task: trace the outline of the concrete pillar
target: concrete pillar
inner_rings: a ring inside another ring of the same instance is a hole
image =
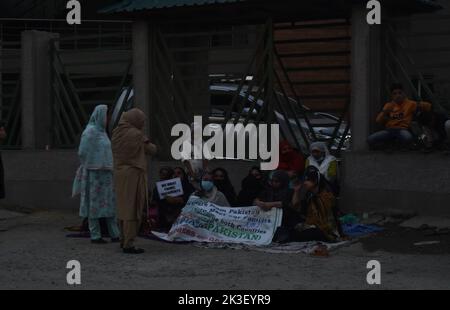
[[[352,55],[351,64],[352,68],[351,73],[352,88],[351,101],[352,151],[362,151],[367,149],[367,145],[366,140],[373,125],[376,112],[382,100],[381,95],[382,91],[381,78],[381,26],[377,25],[369,25],[366,20],[368,11],[363,5],[354,7],[352,12],[351,29],[352,38],[351,41]]]
[[[153,77],[151,73],[152,61],[154,58],[152,55],[154,44],[155,27],[147,22],[145,21],[137,21],[133,23],[132,34],[132,46],[133,50],[132,54],[133,64],[132,70],[133,74],[134,100],[134,106],[142,110],[147,115],[148,119],[146,126],[145,131],[151,142],[156,143],[156,126],[155,117],[157,116],[156,105],[154,99],[154,91],[152,87],[154,84],[152,80]],[[149,161],[149,167],[153,167],[153,156]],[[151,177],[149,168],[148,176]],[[162,151],[159,149],[158,154]]]
[[[22,140],[24,149],[43,149],[51,143],[52,93],[52,65],[50,52],[50,40],[58,37],[57,34],[33,30],[22,32],[21,43],[22,48],[21,53],[21,83],[22,125]]]
[[[3,53],[3,48],[1,44],[0,44],[0,121],[4,121],[3,108],[3,95],[2,96],[1,94],[3,94],[3,77],[2,71],[3,67],[3,61],[2,57]]]
[[[151,110],[151,100],[150,63],[150,28],[148,22],[144,21],[136,21],[133,25],[132,35],[133,57],[133,74],[134,96],[135,107],[140,108],[148,116],[149,120],[146,130],[147,134],[155,132],[148,127],[153,125],[152,116],[155,114]]]

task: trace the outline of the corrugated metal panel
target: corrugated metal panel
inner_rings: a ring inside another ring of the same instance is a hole
[[[188,6],[199,6],[217,4],[241,2],[247,1],[249,0],[124,0],[119,3],[105,8],[100,11],[100,13],[109,13],[130,12],[144,10],[148,10],[168,8]],[[434,10],[439,9],[442,7],[433,0],[391,0],[390,5],[395,4],[419,10]],[[310,2],[314,2],[311,0],[299,0],[297,1]],[[355,2],[355,0],[346,0],[350,2]]]
[[[442,8],[442,6],[434,1],[432,0],[417,0],[415,1],[419,3],[420,4],[426,5],[436,8]]]
[[[247,0],[125,0],[119,3],[105,8],[100,11],[102,13],[130,12],[134,11],[145,10],[159,9],[166,8],[188,6],[199,6],[211,4],[218,4],[227,3],[242,2]]]

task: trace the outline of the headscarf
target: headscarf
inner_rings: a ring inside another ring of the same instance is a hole
[[[264,189],[264,185],[262,179],[258,179],[250,173],[254,170],[259,170],[259,167],[253,167],[250,171],[248,175],[244,178],[241,184],[241,190],[238,196],[238,202],[240,206],[251,206],[254,200],[258,195]]]
[[[291,171],[295,171],[299,174],[303,173],[305,166],[304,157],[301,153],[294,149],[291,145],[287,140],[281,141],[279,146],[280,150],[279,155],[279,164],[277,169],[280,170]],[[284,154],[280,151],[289,146],[289,152]]]
[[[115,165],[116,167],[125,166],[131,166],[147,171],[147,163],[144,146],[144,143],[147,139],[143,131],[146,119],[145,113],[135,107],[127,112],[124,112],[119,122],[118,126],[114,129],[112,139],[112,148],[114,156]]]
[[[186,179],[187,179],[187,174],[184,168],[179,166],[176,167],[172,170],[176,171],[174,170],[180,170],[182,172],[182,176],[180,178],[182,181]]]
[[[172,179],[174,176],[174,169],[172,169],[172,168],[168,166],[165,166],[160,168],[160,174],[162,171],[166,171],[168,176],[168,179]]]
[[[261,195],[260,199],[265,202],[272,202],[281,201],[285,204],[288,203],[291,198],[292,190],[289,189],[289,176],[287,172],[282,170],[276,170],[271,174],[270,181],[272,181],[275,177],[281,183],[279,188],[273,188],[273,186],[269,184],[269,185]]]
[[[314,151],[312,150],[317,150],[324,154],[325,157],[329,156],[330,154],[329,150],[327,146],[324,142],[312,142],[310,146],[310,152]]]
[[[90,118],[88,124],[82,134],[78,152],[81,164],[84,168],[93,170],[94,169],[106,169],[113,170],[113,159],[111,147],[111,142],[106,132],[107,113],[108,107],[105,105],[98,105],[95,109]]]
[[[318,185],[318,192],[312,192],[310,191],[306,192],[302,200],[302,213],[306,216],[304,224],[309,226],[314,225],[322,231],[330,241],[334,241],[339,234],[337,226],[337,220],[334,211],[336,201],[334,196],[328,188],[324,177],[322,176],[317,168],[313,166],[309,166],[306,170],[305,177],[305,181],[310,181]]]
[[[305,176],[304,181],[308,181],[312,182],[318,186],[318,192],[320,192],[324,190],[329,191],[331,191],[328,183],[324,175],[322,175],[317,167],[313,166],[308,166],[305,172]],[[306,192],[306,200],[309,200],[313,198],[316,194],[312,192]]]
[[[330,154],[329,150],[327,146],[324,142],[315,142],[311,144],[310,148],[311,154],[313,150],[318,150],[324,154],[324,157],[322,161],[317,161],[312,155],[308,158],[309,164],[310,166],[314,166],[315,167],[319,170],[322,175],[327,176],[327,172],[329,167],[329,165],[331,162],[336,160],[336,158]]]
[[[281,170],[277,170],[272,174],[271,179],[272,180],[275,178],[279,180],[281,184],[281,188],[287,188],[289,185],[290,180],[287,172]]]
[[[100,105],[95,108],[85,129],[82,134],[78,152],[80,160],[80,165],[76,173],[72,189],[72,196],[74,197],[84,191],[88,185],[87,181],[89,170],[113,170],[113,159],[110,140],[106,132],[107,112],[108,109],[106,105]]]
[[[237,199],[235,190],[229,178],[229,176],[226,170],[222,168],[217,168],[212,171],[213,175],[218,171],[220,171],[224,176],[224,180],[214,180],[214,183],[218,190],[224,194],[228,201],[232,206],[236,206],[236,203]]]
[[[319,185],[322,181],[323,178],[322,177],[319,170],[316,167],[312,166],[308,166],[305,172],[305,176],[304,180],[307,181],[313,182],[315,184]]]
[[[184,194],[183,195],[185,201],[187,201],[189,197],[195,190],[191,183],[190,183],[186,172],[183,167],[175,167],[174,170],[177,169],[181,170],[183,175],[180,179],[182,184]]]

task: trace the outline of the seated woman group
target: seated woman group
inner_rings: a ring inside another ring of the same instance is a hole
[[[163,199],[159,198],[156,187],[153,191],[153,206],[159,210],[159,229],[168,232],[190,196],[194,195],[214,204],[225,207],[237,207],[258,206],[263,210],[268,211],[273,208],[283,208],[283,218],[282,225],[278,230],[274,240],[279,242],[316,240],[334,242],[342,235],[336,214],[336,196],[338,192],[338,168],[337,159],[331,155],[325,143],[320,142],[312,144],[310,148],[311,155],[306,159],[284,140],[279,149],[283,155],[277,170],[268,173],[268,180],[265,180],[265,174],[257,167],[252,167],[246,177],[242,180],[241,190],[237,196],[226,169],[216,168],[212,172],[206,167],[195,186],[191,185],[183,168],[179,167],[175,168],[165,167],[160,170],[160,179],[165,180],[177,177],[181,179],[184,193],[182,196]]]
[[[171,168],[165,167],[160,170],[160,180],[166,180],[176,176],[182,178],[184,196],[160,199],[155,188],[153,192],[153,203],[159,210],[160,230],[168,232],[190,196],[194,195],[214,204],[225,207],[246,206],[256,205],[266,212],[274,208],[283,208],[283,214],[282,224],[274,238],[275,242],[305,241],[315,241],[336,242],[342,235],[337,216],[336,197],[326,178],[316,166],[308,166],[301,182],[299,178],[291,189],[289,173],[282,170],[277,170],[272,173],[268,181],[264,183],[262,172],[257,168],[252,168],[242,183],[243,187],[237,198],[234,194],[234,190],[228,190],[228,195],[219,190],[219,186],[223,189],[232,186],[224,169],[215,170],[220,176],[206,170],[201,179],[200,190],[196,190],[186,181],[185,174],[182,168],[177,168],[177,176]],[[220,181],[226,180],[231,184],[224,186],[223,182],[217,182],[214,177],[219,177]],[[231,199],[236,199],[236,204],[229,203]]]
[[[283,208],[283,216],[282,225],[278,230],[274,238],[274,241],[283,243],[293,241],[301,242],[306,241],[314,241],[334,242],[338,240],[342,235],[337,215],[336,199],[325,178],[315,166],[309,166],[306,170],[303,183],[299,181],[295,184],[293,189],[289,189],[289,176],[286,171],[278,170],[273,173],[267,185],[267,189],[260,194],[253,202],[262,209],[268,211],[274,208]]]

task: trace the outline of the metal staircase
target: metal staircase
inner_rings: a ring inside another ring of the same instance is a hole
[[[450,113],[450,33],[444,25],[450,26],[450,15],[437,15],[432,19],[439,21],[442,26],[437,29],[416,31],[409,29],[406,31],[402,31],[406,23],[412,22],[407,19],[398,19],[385,24],[384,29],[386,35],[384,45],[387,52],[385,64],[385,70],[388,76],[385,84],[387,96],[389,84],[394,81],[401,81],[408,89],[409,93],[411,93],[415,100],[424,100],[432,102],[435,110],[446,113]],[[426,22],[430,20],[428,17],[414,18],[414,20]]]

